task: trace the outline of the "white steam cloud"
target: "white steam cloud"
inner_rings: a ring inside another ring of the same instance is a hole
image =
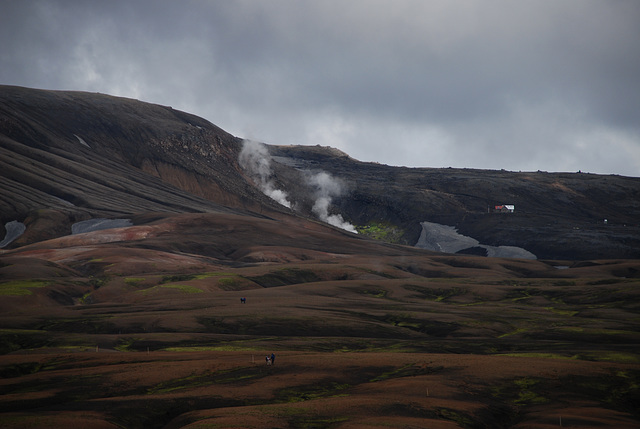
[[[273,172],[271,166],[272,159],[267,146],[261,143],[249,140],[244,140],[242,149],[239,155],[239,164],[261,190],[265,194],[282,205],[291,208],[292,204],[287,193],[281,189],[277,189],[272,178]],[[333,198],[343,194],[344,187],[341,181],[332,177],[329,173],[321,172],[307,175],[307,184],[314,189],[314,203],[311,211],[321,220],[329,224],[353,233],[357,233],[355,227],[350,223],[344,220],[340,214],[330,214],[330,208]]]
[[[329,210],[333,197],[340,196],[343,192],[343,186],[340,180],[334,178],[329,174],[325,172],[321,172],[308,176],[308,183],[315,188],[316,195],[316,199],[312,209],[313,213],[317,215],[322,221],[350,232],[357,233],[355,227],[350,223],[344,220],[340,214],[329,214]]]
[[[288,199],[288,194],[284,191],[276,188],[271,177],[272,176],[271,163],[271,157],[267,148],[264,144],[248,140],[244,140],[242,149],[239,155],[239,162],[241,166],[261,189],[263,193],[284,206],[291,208],[292,204]]]

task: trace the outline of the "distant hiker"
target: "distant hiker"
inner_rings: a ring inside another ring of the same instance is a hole
[[[246,299],[245,297],[241,297],[240,300],[242,304],[245,304],[246,303]]]
[[[275,360],[275,355],[276,354],[272,353],[270,358],[271,362],[271,364],[274,364]]]
[[[271,365],[271,360],[269,356],[268,355],[265,357],[266,361],[266,365],[269,366]]]

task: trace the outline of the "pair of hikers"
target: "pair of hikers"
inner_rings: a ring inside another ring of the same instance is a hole
[[[275,360],[275,355],[273,352],[270,356],[268,355],[265,357],[267,366],[274,364]]]

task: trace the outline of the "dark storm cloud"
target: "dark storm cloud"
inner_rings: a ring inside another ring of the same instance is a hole
[[[341,148],[358,159],[413,166],[446,166],[518,170],[587,171],[640,176],[640,4],[636,1],[417,1],[199,1],[52,1],[6,1],[0,19],[0,83],[37,87],[97,91],[165,104],[198,114],[237,135],[274,144],[322,144]]]

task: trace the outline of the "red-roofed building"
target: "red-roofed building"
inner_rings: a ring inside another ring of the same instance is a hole
[[[513,213],[515,210],[515,205],[496,205],[494,209],[494,212],[507,213]]]

